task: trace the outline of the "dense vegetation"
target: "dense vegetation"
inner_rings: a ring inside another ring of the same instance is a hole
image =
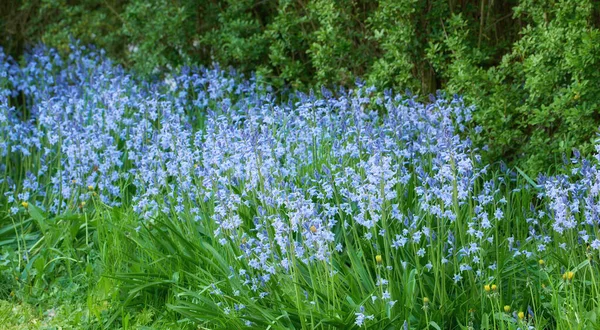
[[[314,0],[310,1],[186,0],[9,0],[0,2],[0,327],[23,329],[150,329],[599,329],[600,300],[600,140],[596,140],[600,118],[600,2],[592,0]]]
[[[192,67],[166,73],[162,79],[141,78],[108,61],[102,52],[73,45],[67,58],[45,47],[36,47],[18,63],[0,52],[0,314],[4,326],[18,328],[85,328],[350,329],[355,328],[390,329],[598,329],[599,293],[600,155],[586,160],[578,153],[559,166],[564,174],[533,180],[521,172],[485,163],[485,153],[464,136],[479,128],[471,122],[477,109],[466,105],[460,97],[432,96],[427,103],[361,84],[346,90],[321,90],[319,95],[294,92],[277,98],[273,88],[234,72]]]
[[[159,74],[183,64],[211,64],[215,62],[249,73],[254,72],[278,89],[288,86],[305,89],[322,85],[352,87],[356,78],[362,78],[382,90],[389,87],[425,96],[439,89],[463,95],[468,103],[478,106],[473,119],[482,129],[470,137],[480,148],[487,144],[491,150],[484,156],[493,161],[501,160],[520,165],[528,173],[553,171],[549,166],[576,147],[585,155],[590,155],[599,120],[600,94],[600,2],[591,0],[379,0],[252,1],[246,0],[193,1],[189,0],[96,0],[78,1],[56,0],[7,0],[0,3],[0,42],[11,55],[21,54],[23,49],[40,41],[66,52],[73,37],[106,50],[111,57],[143,74]]]

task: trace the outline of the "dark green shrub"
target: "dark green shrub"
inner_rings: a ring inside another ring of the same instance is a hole
[[[459,16],[450,17],[447,36],[442,47],[450,59],[442,63],[436,54],[429,55],[443,73],[449,91],[463,94],[478,106],[475,119],[484,129],[482,135],[477,137],[479,142],[490,145],[493,156],[525,162],[532,171],[545,170],[548,161],[560,160],[560,154],[570,153],[573,148],[578,148],[585,153],[591,152],[600,120],[600,32],[594,19],[593,1],[566,1],[537,2],[523,1],[515,9],[515,18],[523,26],[520,32],[521,38],[515,41],[497,65],[486,68],[484,64],[490,55],[477,48],[469,37],[470,33],[467,22]]]

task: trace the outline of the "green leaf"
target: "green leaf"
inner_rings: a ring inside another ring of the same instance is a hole
[[[435,322],[434,321],[430,321],[429,325],[433,327],[433,328],[437,330],[441,330],[440,326]]]
[[[519,173],[520,175],[524,177],[527,182],[529,183],[535,188],[539,190],[543,188],[539,185],[532,179],[523,171],[518,167],[515,167],[515,168]]]
[[[28,207],[28,211],[30,215],[38,224],[43,232],[47,231],[48,227],[48,225],[46,222],[46,217],[41,209],[37,207],[31,203],[29,203]]]

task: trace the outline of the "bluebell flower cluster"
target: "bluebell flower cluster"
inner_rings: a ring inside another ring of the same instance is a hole
[[[570,231],[594,249],[600,248],[597,232],[599,216],[600,172],[596,164],[585,160],[569,175],[540,179],[539,198],[546,202],[529,210],[512,210],[506,198],[519,190],[505,192],[512,175],[487,178],[488,165],[482,163],[480,153],[466,136],[471,124],[473,108],[466,106],[460,97],[435,96],[425,105],[409,94],[381,93],[359,82],[355,89],[316,94],[290,93],[281,97],[255,80],[220,68],[186,68],[155,80],[142,80],[107,59],[101,51],[73,45],[69,57],[61,57],[56,51],[39,46],[19,64],[0,51],[0,174],[0,191],[15,216],[22,212],[21,202],[33,203],[55,215],[96,201],[109,207],[132,207],[142,223],[152,224],[156,216],[167,215],[174,221],[193,221],[211,230],[217,243],[235,252],[231,275],[240,278],[249,294],[261,300],[270,295],[270,284],[275,276],[294,276],[295,266],[324,267],[335,278],[344,268],[331,262],[333,256],[359,251],[363,262],[381,264],[372,275],[377,288],[363,297],[366,301],[354,312],[358,327],[374,320],[380,309],[393,309],[400,294],[396,266],[460,286],[465,280],[478,285],[499,277],[497,253],[501,249],[517,257],[535,258],[544,253],[547,244]],[[509,212],[521,212],[529,230],[525,240],[499,228]],[[223,291],[239,294],[237,289],[217,286],[205,292],[221,302],[226,314],[244,313],[243,305],[226,301]],[[317,299],[313,292],[306,292],[306,302]]]

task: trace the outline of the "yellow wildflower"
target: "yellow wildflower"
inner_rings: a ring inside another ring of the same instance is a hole
[[[573,279],[574,275],[574,272],[570,271],[568,271],[564,273],[562,277],[563,277],[564,280],[569,280],[569,281]]]

